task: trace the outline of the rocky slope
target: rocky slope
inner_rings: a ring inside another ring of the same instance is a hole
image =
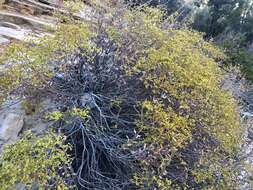
[[[6,0],[2,2],[0,0],[0,48],[7,45],[13,41],[20,40],[25,40],[30,34],[43,35],[45,26],[52,25],[58,21],[53,17],[53,13],[56,9],[61,10],[62,2],[61,0]],[[33,127],[37,133],[46,128],[46,124],[41,121],[36,120],[27,114],[22,107],[21,102],[16,104],[7,106],[0,109],[0,151],[1,149],[1,144],[10,143],[18,139],[19,133],[25,128],[29,128]],[[245,89],[241,89],[241,83],[237,81],[238,80],[230,76],[225,80],[224,87],[232,91],[232,92],[236,98],[241,99],[246,102],[241,108],[242,120],[247,120],[245,127],[247,127],[245,138],[245,142],[241,152],[241,157],[245,159],[249,167],[247,172],[243,170],[242,175],[242,179],[249,178],[253,169],[253,116],[253,100],[250,99],[252,93]],[[90,7],[87,7],[86,14],[79,14],[78,16],[83,18],[91,17],[95,14]],[[250,189],[248,181],[242,184],[242,189]],[[45,102],[43,106],[47,107],[49,106],[53,106],[53,104],[49,102]],[[244,92],[248,91],[248,93]]]
[[[45,1],[21,0],[7,0],[2,3],[0,11],[0,45],[7,44],[13,40],[24,40],[30,33],[37,34],[41,34],[45,26],[50,25],[55,23],[56,21],[52,16],[52,14],[55,9],[60,7],[61,3],[60,1],[55,1],[51,0]]]

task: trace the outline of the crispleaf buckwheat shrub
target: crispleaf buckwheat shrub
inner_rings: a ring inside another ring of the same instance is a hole
[[[15,63],[13,67],[6,66],[6,72],[2,73],[0,90],[7,94],[33,95],[31,92],[39,91],[58,102],[58,110],[53,112],[47,118],[54,121],[54,127],[63,131],[68,137],[67,141],[73,145],[73,150],[70,155],[74,158],[71,166],[76,174],[76,181],[78,189],[159,189],[234,189],[237,184],[237,175],[235,171],[237,149],[240,145],[241,129],[236,104],[231,95],[220,87],[223,73],[218,65],[225,57],[222,52],[210,43],[204,41],[201,34],[191,30],[170,28],[170,22],[160,10],[142,6],[135,9],[129,10],[119,1],[110,1],[107,7],[100,7],[94,22],[82,20],[70,22],[65,19],[65,23],[56,27],[56,31],[52,35],[26,46],[15,46],[14,51],[10,48],[5,55],[4,63]],[[12,69],[17,69],[12,79]]]
[[[64,178],[68,174],[68,170],[70,159],[65,151],[70,148],[69,145],[63,145],[65,137],[52,133],[48,133],[41,137],[37,137],[29,131],[23,138],[14,144],[8,145],[4,147],[4,150],[0,158],[0,178],[1,190],[14,189],[19,184],[25,185],[26,188],[31,189],[35,185],[41,189],[69,189]]]
[[[143,83],[148,95],[140,102],[140,117],[136,122],[139,136],[133,143],[138,149],[142,167],[141,172],[136,173],[134,180],[139,187],[146,189],[199,188],[230,189],[236,187],[236,172],[234,167],[236,159],[236,150],[240,146],[241,130],[236,104],[231,95],[219,87],[222,79],[222,72],[217,63],[225,57],[223,53],[211,44],[204,41],[201,34],[188,30],[166,29],[166,20],[162,19],[163,12],[153,9],[145,8],[140,11],[125,14],[128,24],[123,31],[116,32],[122,34],[121,38],[112,37],[126,49],[124,45],[130,48],[126,60],[132,65],[129,69],[130,76],[139,78]],[[130,39],[124,37],[128,35]],[[136,56],[136,60],[131,59]]]

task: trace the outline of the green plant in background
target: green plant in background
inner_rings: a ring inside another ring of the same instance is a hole
[[[205,33],[205,38],[214,38],[214,40],[221,48],[225,47],[228,58],[226,61],[226,65],[236,65],[240,66],[241,70],[245,74],[246,78],[252,81],[253,79],[252,61],[253,61],[252,55],[248,52],[250,44],[252,44],[253,28],[253,4],[251,0],[236,0],[224,1],[210,0],[206,3],[200,3],[202,4],[201,8],[197,10],[194,16],[194,21],[192,25],[194,29]]]
[[[247,42],[245,36],[243,35],[239,35],[239,37],[234,35],[232,40],[231,37],[230,37],[224,40],[221,44],[227,55],[227,59],[225,61],[225,65],[227,66],[231,65],[240,67],[242,72],[246,78],[250,81],[253,81],[253,57],[251,53],[247,50],[246,45],[247,47]]]
[[[16,184],[24,184],[29,190],[35,183],[40,189],[44,189],[52,187],[56,189],[68,189],[65,183],[63,173],[67,171],[70,161],[70,159],[66,152],[71,147],[64,144],[65,137],[60,135],[55,134],[51,132],[44,135],[40,137],[36,137],[35,135],[30,132],[27,132],[22,139],[14,144],[9,145],[5,146],[2,155],[0,159],[0,182],[1,186],[0,189],[4,190],[9,189],[15,189]],[[59,172],[63,172],[62,174]]]

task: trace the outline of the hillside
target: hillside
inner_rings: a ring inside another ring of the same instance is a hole
[[[166,5],[157,1],[117,1],[112,0],[100,1],[70,1],[50,0],[46,1],[20,0],[3,1],[0,11],[0,104],[0,190],[19,189],[39,189],[122,190],[223,189],[251,189],[253,165],[252,108],[250,60],[245,58],[249,53],[249,41],[237,48],[226,42],[230,39],[229,24],[226,29],[218,31],[219,23],[210,22],[209,29],[203,33],[200,16],[203,6],[209,6],[210,15],[214,17],[211,0],[206,5],[196,4],[201,2],[168,1]],[[251,36],[249,31],[245,36]]]

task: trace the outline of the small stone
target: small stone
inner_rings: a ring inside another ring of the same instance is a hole
[[[16,186],[16,190],[27,190],[25,185],[21,183],[18,183]]]
[[[248,138],[251,140],[253,140],[253,129],[251,127],[248,131]]]
[[[88,93],[85,93],[80,99],[81,106],[83,107],[87,107],[91,108],[91,109],[95,107],[95,101],[92,95]]]

